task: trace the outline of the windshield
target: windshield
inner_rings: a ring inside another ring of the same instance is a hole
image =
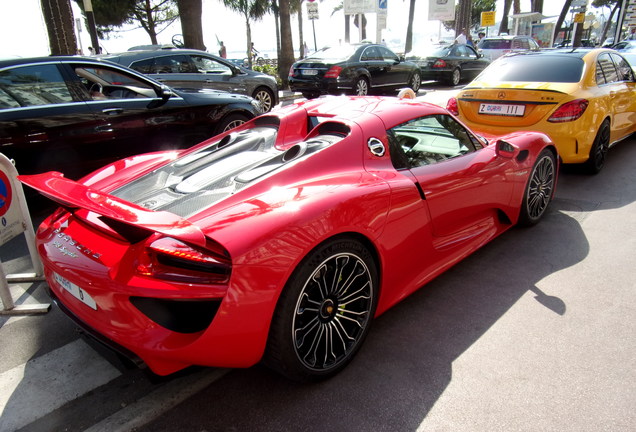
[[[509,57],[503,57],[494,62],[481,73],[476,79],[480,81],[495,82],[509,81],[514,82],[555,82],[572,83],[580,81],[584,66],[584,62],[581,58],[575,57],[569,57],[561,55],[517,55]]]
[[[342,45],[344,46],[330,47],[326,48],[313,54],[304,60],[322,60],[328,62],[339,62],[344,61],[350,58],[355,52],[357,48],[356,46],[346,45]]]

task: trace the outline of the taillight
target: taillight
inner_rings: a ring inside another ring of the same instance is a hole
[[[438,59],[433,65],[432,67],[435,68],[444,68],[448,65],[447,64],[443,59]]]
[[[288,75],[289,77],[293,77],[294,75],[294,65],[290,66],[290,67]]]
[[[333,65],[325,74],[324,77],[327,78],[337,78],[342,70],[342,67]]]
[[[137,266],[137,273],[143,276],[188,283],[223,283],[228,281],[231,271],[231,261],[224,254],[209,250],[204,251],[190,246],[176,239],[165,237],[150,242],[145,249],[145,253],[141,258]],[[220,250],[220,246],[216,245],[216,248]]]
[[[457,99],[455,97],[451,97],[448,101],[447,104],[446,109],[452,114],[456,116],[458,116],[459,115]]]
[[[549,117],[547,121],[555,123],[567,122],[576,120],[581,117],[589,105],[589,101],[585,99],[578,99],[566,103],[562,105]]]

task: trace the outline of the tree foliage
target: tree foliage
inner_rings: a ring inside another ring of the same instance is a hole
[[[268,0],[222,0],[223,4],[228,8],[242,15],[245,20],[247,40],[246,51],[246,56],[248,59],[249,68],[252,68],[252,47],[251,24],[251,20],[260,20],[266,13],[270,11],[270,6]]]
[[[117,31],[117,28],[127,24],[136,25],[147,32],[153,44],[157,44],[157,35],[176,20],[179,17],[175,0],[92,0],[93,10],[97,27],[98,34],[103,38],[109,33]],[[83,0],[75,0],[83,11],[84,7]]]

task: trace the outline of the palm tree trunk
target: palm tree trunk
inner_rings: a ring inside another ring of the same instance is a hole
[[[551,46],[553,45],[557,35],[558,35],[561,30],[562,25],[568,12],[570,8],[571,2],[573,0],[565,0],[562,10],[557,21],[555,25],[554,33],[553,34]]]
[[[499,34],[505,33],[509,33],[509,28],[508,24],[509,16],[510,9],[512,5],[512,0],[504,0],[503,13],[503,14],[499,29]]]
[[[303,58],[307,55],[304,51],[303,27],[303,25],[302,2],[301,4],[300,2],[297,17],[298,15],[299,37],[299,50],[300,58]]]
[[[410,0],[410,1],[407,30],[406,37],[405,49],[404,54],[408,54],[412,50],[413,28],[414,13],[415,5],[415,0]]]
[[[73,55],[77,54],[77,44],[74,29],[73,13],[71,7],[70,0],[41,0],[41,5],[49,39],[49,44],[52,55]]]
[[[289,70],[294,61],[294,55],[290,17],[290,7],[289,0],[279,0],[280,14],[281,40],[281,56],[278,63],[278,71],[282,84],[282,88],[288,88],[288,76]]]

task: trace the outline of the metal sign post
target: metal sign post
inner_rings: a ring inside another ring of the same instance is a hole
[[[50,304],[15,305],[10,291],[8,282],[34,282],[43,281],[43,267],[35,247],[35,234],[21,184],[17,179],[17,171],[10,160],[5,155],[0,153],[0,246],[4,245],[10,240],[24,232],[34,271],[33,273],[13,274],[7,275],[0,260],[0,296],[4,309],[0,310],[0,314],[9,315],[45,313],[50,309]]]

